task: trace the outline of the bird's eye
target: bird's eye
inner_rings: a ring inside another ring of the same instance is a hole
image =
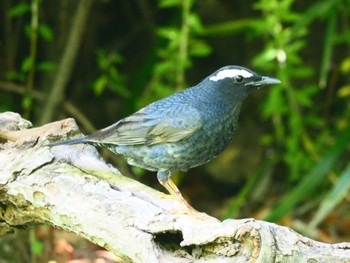
[[[242,83],[244,79],[244,77],[240,75],[236,75],[234,78],[235,82],[240,83]]]

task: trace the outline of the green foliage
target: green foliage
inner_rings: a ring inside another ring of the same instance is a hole
[[[272,210],[267,219],[275,221],[287,213],[305,198],[318,193],[314,188],[324,182],[323,178],[331,172],[340,155],[346,148],[347,143],[350,139],[343,131],[343,136],[333,137],[341,131],[334,126],[329,126],[321,116],[319,104],[315,103],[328,83],[329,67],[333,52],[338,47],[334,41],[338,35],[348,35],[348,32],[337,32],[337,24],[340,17],[348,13],[349,9],[340,9],[341,1],[323,1],[313,4],[304,13],[297,13],[293,11],[293,1],[272,1],[261,0],[254,6],[263,13],[261,26],[259,30],[260,34],[267,36],[264,50],[254,59],[254,64],[264,70],[271,70],[276,71],[283,84],[270,92],[262,110],[265,118],[272,119],[276,131],[268,141],[273,145],[280,145],[280,150],[278,154],[289,169],[288,178],[293,181],[300,181],[295,188],[280,201],[276,209]],[[313,22],[317,22],[322,19],[326,21],[326,27],[323,44],[323,52],[320,63],[319,83],[310,83],[309,79],[315,79],[317,71],[314,70],[315,64],[306,64],[302,55],[308,47],[308,38],[311,33],[307,26]],[[329,152],[325,151],[329,146],[330,142],[336,140],[336,145]],[[338,43],[350,45],[350,37]],[[329,207],[336,205],[339,200],[333,200]],[[324,218],[326,212],[323,208],[322,217]],[[336,155],[332,155],[335,151],[339,151]],[[345,178],[349,173],[344,173]],[[333,133],[328,132],[333,129]],[[323,158],[319,156],[325,154]],[[349,133],[348,128],[345,132]]]
[[[54,38],[54,34],[51,28],[46,24],[39,24],[38,28],[34,30],[31,24],[26,24],[24,27],[24,31],[26,36],[30,39],[33,37],[31,36],[38,34],[38,36],[42,38],[44,40],[49,42],[53,40]]]
[[[94,81],[92,85],[94,91],[96,95],[100,95],[107,89],[108,89],[115,93],[124,97],[129,97],[131,92],[126,88],[125,83],[125,79],[119,71],[118,72],[117,66],[123,62],[122,57],[118,54],[112,53],[108,53],[102,49],[98,49],[96,53],[97,57],[97,63],[100,70],[100,75]]]
[[[39,25],[38,30],[39,36],[41,36],[44,40],[48,41],[52,41],[54,38],[54,34],[50,26],[46,24],[43,23]]]
[[[37,40],[38,36],[45,41],[49,42],[54,39],[54,35],[50,26],[44,23],[39,23],[39,0],[32,0],[32,4],[20,3],[10,8],[8,15],[10,19],[18,19],[30,12],[31,17],[31,21],[24,24],[24,32],[29,41],[26,45],[30,46],[28,55],[22,58],[20,65],[17,69],[12,69],[5,72],[4,76],[6,80],[15,81],[24,85],[25,85],[26,93],[29,93],[33,90],[36,83],[35,75],[37,71],[46,72],[52,71],[56,68],[56,64],[52,61],[46,61],[38,62],[37,54],[38,52],[38,44]],[[24,111],[24,115],[28,117],[33,105],[31,96],[23,96],[21,105]]]
[[[163,40],[161,46],[156,50],[157,59],[157,63],[153,66],[152,77],[145,90],[142,97],[138,102],[138,107],[144,106],[157,99],[170,95],[176,90],[182,89],[186,86],[185,79],[185,72],[192,64],[192,59],[200,57],[207,57],[211,52],[211,47],[203,40],[200,37],[204,30],[200,17],[192,10],[194,1],[188,0],[159,0],[159,8],[172,8],[176,9],[176,17],[181,11],[181,21],[176,20],[175,24],[159,27],[156,32],[159,38]]]
[[[346,196],[350,189],[350,165],[347,165],[347,166],[343,172],[339,175],[339,179],[338,180],[334,186],[327,194],[324,199],[323,199],[317,212],[312,220],[309,225],[311,229],[315,229],[317,225],[325,219],[327,215],[331,213],[334,210],[335,206],[339,204]]]
[[[295,5],[297,1],[291,0],[276,1],[260,0],[253,4],[254,8],[261,12],[261,18],[248,17],[211,25],[205,28],[204,36],[227,36],[240,33],[258,40],[264,39],[264,46],[253,59],[254,68],[259,68],[258,72],[265,72],[269,75],[276,75],[283,83],[270,89],[261,110],[264,120],[272,120],[274,132],[269,131],[261,137],[261,141],[267,146],[273,147],[274,151],[272,165],[282,165],[287,169],[283,171],[283,178],[289,179],[290,185],[295,184],[295,188],[280,201],[275,209],[266,218],[275,221],[287,214],[301,202],[320,194],[315,187],[322,187],[327,184],[326,176],[335,171],[340,171],[342,181],[348,180],[348,173],[341,170],[346,169],[341,161],[350,139],[345,135],[343,130],[348,127],[350,116],[350,104],[348,99],[350,94],[350,85],[345,85],[338,90],[339,98],[347,99],[346,106],[343,111],[335,112],[332,123],[327,122],[326,115],[321,114],[328,110],[324,97],[332,94],[328,90],[325,96],[325,88],[332,89],[330,79],[330,64],[334,63],[333,53],[342,45],[350,46],[349,27],[348,18],[350,11],[348,1],[326,0],[307,5],[302,11],[296,11]],[[305,54],[311,52],[315,43],[310,43],[315,33],[309,27],[314,23],[325,23],[325,28],[322,43],[317,43],[323,50],[319,57],[319,61],[308,62],[305,58]],[[256,175],[250,179],[232,203],[225,217],[234,215],[237,208],[243,204],[249,190],[256,180]],[[330,209],[339,203],[340,194],[338,199],[327,198],[327,209],[323,203],[317,216],[318,222],[326,216]],[[349,58],[345,57],[337,70],[341,71],[344,77],[349,75],[350,62]],[[328,196],[333,196],[337,188],[337,183],[330,191]],[[342,20],[343,26],[338,26]],[[348,186],[343,185],[344,189]]]
[[[285,195],[278,205],[265,219],[269,221],[276,221],[280,219],[287,213],[292,209],[309,193],[311,194],[321,184],[340,156],[347,148],[347,144],[350,140],[350,124],[342,133],[338,135],[337,140],[333,147],[328,150],[322,158],[312,167],[308,173],[304,175],[299,184],[291,191]],[[331,201],[336,203],[340,201],[335,199]],[[344,174],[348,177],[348,171]],[[347,187],[346,185],[343,186]]]

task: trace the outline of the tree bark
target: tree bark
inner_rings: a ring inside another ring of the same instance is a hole
[[[40,223],[47,224],[75,233],[111,251],[117,255],[131,262],[289,262],[350,262],[350,243],[332,244],[321,243],[300,235],[289,228],[270,223],[252,219],[226,220],[222,222],[203,213],[193,214],[185,213],[182,204],[166,195],[122,175],[113,167],[105,163],[94,147],[87,145],[49,147],[45,146],[50,140],[64,139],[79,134],[79,130],[73,119],[69,119],[48,124],[38,128],[30,128],[31,124],[16,114],[7,112],[0,114],[0,235],[4,235],[16,228]]]

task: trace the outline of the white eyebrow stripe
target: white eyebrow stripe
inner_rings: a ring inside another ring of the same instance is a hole
[[[245,78],[249,78],[249,77],[253,76],[253,74],[243,69],[224,69],[226,70],[219,71],[216,75],[209,78],[209,80],[213,81],[217,81],[226,78],[232,78],[238,75],[240,75]]]

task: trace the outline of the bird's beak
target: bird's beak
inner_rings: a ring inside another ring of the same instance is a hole
[[[281,83],[281,81],[275,78],[263,76],[260,80],[255,80],[246,84],[246,86],[251,86],[258,87],[266,85],[279,84]]]

